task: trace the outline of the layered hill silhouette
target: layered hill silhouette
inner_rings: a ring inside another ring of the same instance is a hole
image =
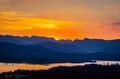
[[[55,40],[54,38],[40,37],[36,36],[28,37],[26,36],[22,37],[18,36],[6,35],[0,35],[0,42],[4,42],[16,44],[21,45],[33,45],[44,47],[58,52],[71,53],[87,53],[102,52],[109,52],[116,53],[120,52],[120,39],[112,40],[94,39],[90,39],[86,38],[82,40],[79,40],[77,39],[73,41],[71,40]]]
[[[8,35],[0,35],[0,61],[7,62],[20,62],[37,63],[41,63],[62,62],[80,62],[94,60],[120,60],[120,40],[118,39],[114,40],[110,40],[94,39],[90,39],[86,38],[83,40],[73,40],[75,41],[67,40],[55,40],[54,38],[40,37],[35,36],[29,37],[25,36],[27,37],[14,36]]]
[[[67,62],[77,62],[79,59],[79,62],[87,61],[90,57],[88,56],[87,58],[87,55],[81,54],[68,53],[58,52],[52,50],[47,48],[35,45],[21,45],[9,43],[4,42],[0,42],[0,61],[3,62],[14,62],[14,63],[18,62],[35,63],[56,63],[60,62],[58,63],[62,62],[60,63]]]

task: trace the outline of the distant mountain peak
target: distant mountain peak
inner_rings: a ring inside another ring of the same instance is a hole
[[[82,40],[91,40],[89,38],[85,38]]]

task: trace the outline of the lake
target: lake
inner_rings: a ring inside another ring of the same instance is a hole
[[[91,62],[77,63],[60,63],[46,64],[34,64],[20,63],[0,63],[0,73],[5,72],[9,72],[10,71],[14,72],[14,71],[19,69],[24,70],[47,70],[53,67],[62,66],[70,66],[68,67],[75,66],[83,66],[87,64],[96,64],[105,65],[120,64],[120,61],[104,61],[98,60],[94,60]]]

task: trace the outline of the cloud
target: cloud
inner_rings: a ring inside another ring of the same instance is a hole
[[[68,20],[70,19],[75,21],[88,20],[104,19],[107,18],[114,16],[114,15],[119,16],[120,12],[119,9],[120,5],[118,4],[120,4],[120,0],[0,0],[0,5],[4,6],[1,8],[0,6],[0,11],[13,11],[29,13],[37,16],[37,15],[43,18],[48,18],[50,17],[56,19],[64,20]],[[106,8],[103,6],[107,5],[114,6],[112,7],[117,9]]]
[[[114,26],[119,26],[120,28],[120,20],[112,23],[110,24]]]
[[[14,30],[16,34],[19,29],[20,30],[30,30],[28,33],[32,30],[30,29],[52,29],[52,31],[56,29],[59,30],[64,30],[68,29],[69,30],[73,30],[83,34],[88,35],[85,37],[88,37],[92,35],[95,36],[99,36],[104,37],[104,35],[117,35],[119,35],[115,37],[119,37],[120,23],[120,21],[115,21],[109,22],[109,19],[115,17],[117,17],[119,20],[120,15],[120,11],[119,9],[120,5],[120,0],[0,0],[0,31],[4,29],[4,33],[7,32],[11,33]],[[104,20],[105,24],[99,23]],[[103,26],[103,28],[98,28],[98,26]],[[19,34],[20,31],[17,33]],[[40,33],[39,31],[38,35]],[[110,36],[109,36],[110,38],[112,37]],[[69,32],[71,35],[70,31]],[[107,36],[105,37],[108,38]]]
[[[116,20],[107,22],[105,24],[104,23],[102,27],[105,29],[108,29],[112,31],[117,32],[119,33],[120,31],[120,20]]]
[[[56,29],[64,29],[66,28],[80,23],[77,22],[69,21],[53,20],[51,19],[39,18],[27,17],[27,14],[23,14],[16,12],[18,13],[14,12],[0,12],[0,27],[1,25],[0,29],[6,30],[4,29],[10,30],[14,30],[12,29],[16,30],[29,29],[37,28],[41,28]],[[29,14],[28,15],[29,17]],[[20,17],[21,16],[23,17]]]
[[[120,20],[116,21],[111,23],[111,28],[117,31],[119,31],[120,34]]]

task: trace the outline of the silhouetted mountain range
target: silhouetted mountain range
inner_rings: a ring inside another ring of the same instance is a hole
[[[22,37],[16,36],[4,35],[6,36],[1,35],[0,38],[0,61],[4,61],[9,62],[9,61],[16,62],[22,62],[37,63],[41,63],[58,62],[78,62],[94,60],[120,60],[120,41],[119,39],[115,40],[110,40],[94,39],[90,39],[86,38],[83,40],[76,40],[72,41],[70,40],[58,40],[58,41],[53,38],[39,37],[35,36],[29,37]]]
[[[26,36],[22,37],[18,36],[6,35],[0,35],[0,42],[6,42],[18,44],[23,45],[30,45],[38,43],[48,42],[52,42],[57,41],[53,38],[42,37],[34,36],[30,37]]]
[[[86,38],[83,40],[79,40],[77,39],[73,41],[71,40],[55,40],[54,38],[40,37],[36,36],[28,37],[26,36],[22,37],[18,36],[4,35],[0,35],[0,42],[5,42],[21,45],[35,45],[47,48],[58,52],[71,53],[88,53],[103,52],[111,52],[113,53],[120,52],[120,39],[112,40],[95,39],[90,39]]]

